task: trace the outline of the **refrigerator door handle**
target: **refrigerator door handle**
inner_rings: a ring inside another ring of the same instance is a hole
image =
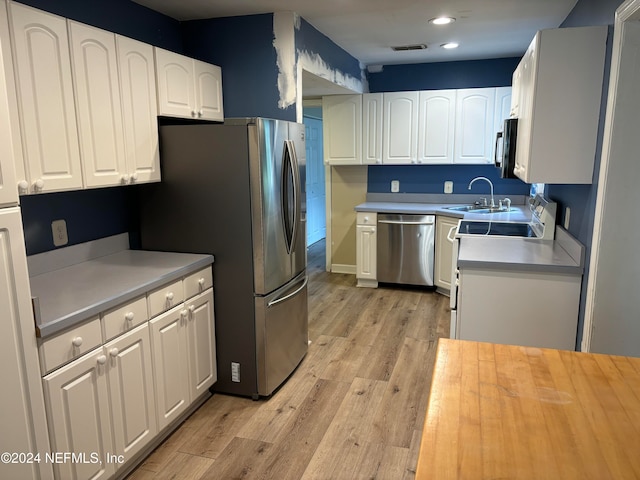
[[[299,222],[300,209],[299,205],[300,201],[299,191],[300,185],[298,168],[293,143],[289,140],[285,140],[283,152],[284,159],[283,160],[282,199],[285,234],[287,245],[287,252],[291,254],[297,239],[298,230],[297,225]],[[290,206],[291,208],[290,198],[290,194],[293,195],[293,214],[291,217]],[[291,175],[292,185],[291,193],[289,190],[289,175]]]
[[[308,282],[308,277],[305,276],[304,280],[301,286],[293,292],[286,295],[282,297],[277,298],[269,302],[267,305],[268,308],[287,300],[290,298],[294,297],[296,295],[306,287]]]

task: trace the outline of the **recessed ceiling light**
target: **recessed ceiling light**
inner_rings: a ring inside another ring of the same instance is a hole
[[[449,24],[455,22],[455,18],[451,17],[447,17],[443,16],[444,17],[439,17],[430,19],[429,22],[435,25],[444,25]]]
[[[443,44],[442,43],[441,47],[447,49],[453,49],[458,48],[459,44],[454,42],[451,42]]]

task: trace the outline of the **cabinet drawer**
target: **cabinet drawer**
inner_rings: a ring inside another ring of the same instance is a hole
[[[148,294],[147,298],[148,302],[148,312],[150,318],[155,316],[183,302],[184,298],[184,294],[182,280],[177,281],[163,286]]]
[[[99,317],[96,317],[81,325],[43,340],[40,346],[40,351],[41,365],[44,374],[49,372],[61,365],[101,345],[102,341],[102,337]]]
[[[110,339],[118,335],[126,332],[148,320],[148,314],[146,297],[144,296],[102,314],[102,323],[105,341]]]
[[[375,212],[357,212],[357,224],[360,225],[376,225],[377,221],[377,213]]]
[[[206,268],[184,278],[184,292],[185,300],[205,291],[213,286],[212,269],[210,268]]]

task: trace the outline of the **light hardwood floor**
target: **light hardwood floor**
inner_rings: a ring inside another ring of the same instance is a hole
[[[414,479],[422,427],[428,399],[437,339],[448,335],[449,323],[448,298],[424,289],[387,287],[375,289],[357,288],[353,275],[331,274],[324,272],[324,242],[311,246],[309,253],[309,352],[288,381],[270,399],[257,401],[217,393],[189,418],[132,473],[129,479],[323,479]]]

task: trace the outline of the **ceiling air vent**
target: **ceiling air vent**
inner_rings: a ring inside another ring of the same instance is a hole
[[[423,44],[416,44],[412,45],[394,46],[391,47],[393,51],[407,51],[418,50],[422,50],[427,48],[427,45]]]

